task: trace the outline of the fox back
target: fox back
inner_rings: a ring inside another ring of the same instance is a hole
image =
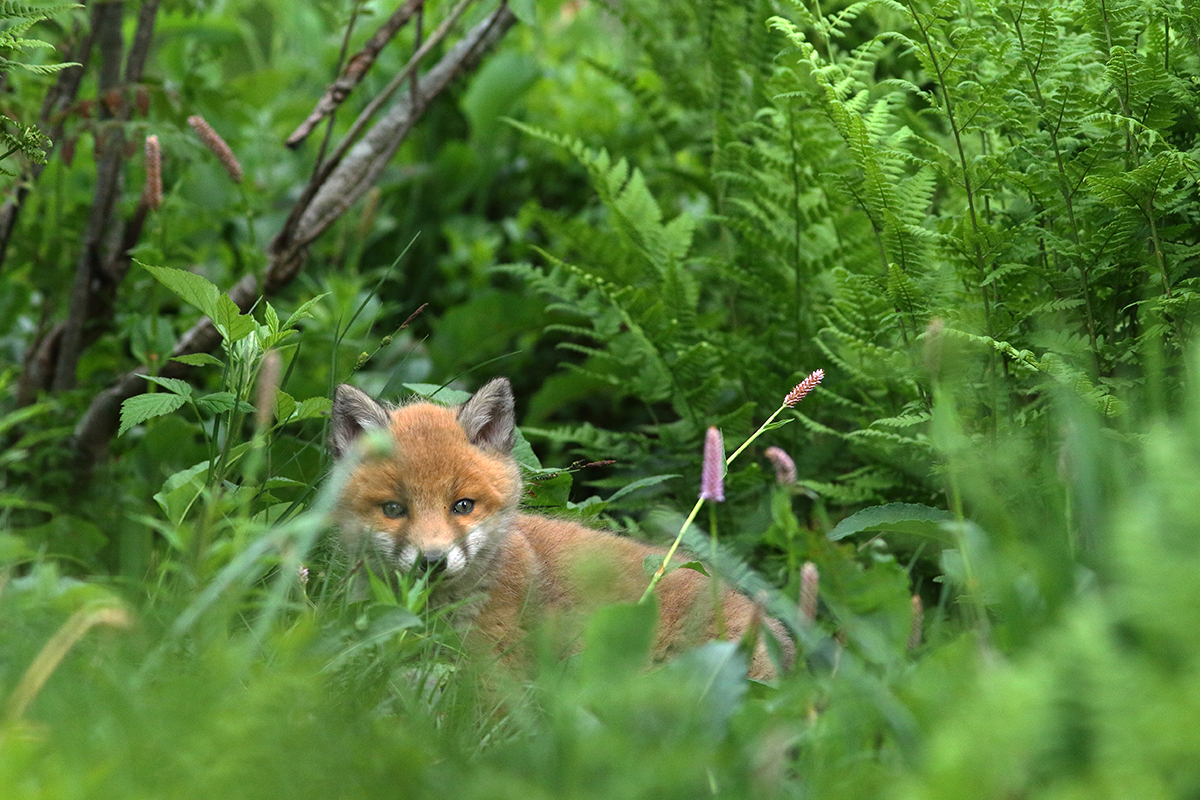
[[[634,541],[563,520],[519,513],[522,479],[512,453],[515,436],[513,397],[507,379],[493,379],[459,408],[420,402],[389,409],[351,386],[339,385],[332,410],[331,445],[336,459],[352,459],[338,500],[337,521],[345,546],[387,575],[397,572],[428,574],[432,579],[431,605],[457,604],[456,620],[469,627],[471,636],[504,658],[520,648],[531,627],[549,617],[576,616],[606,603],[636,601],[646,584],[641,565],[646,555],[662,552]],[[738,641],[767,627],[779,644],[787,664],[795,649],[778,622],[766,619],[750,600],[725,587],[714,590],[706,577],[690,570],[675,570],[659,584],[660,615],[655,654],[661,658],[693,642],[722,635]],[[772,677],[776,671],[761,641],[755,647],[750,677]]]

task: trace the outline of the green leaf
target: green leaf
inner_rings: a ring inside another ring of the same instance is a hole
[[[539,473],[544,471],[540,461],[537,457],[528,441],[518,428],[517,428],[513,450],[513,456],[519,465],[532,472]]]
[[[35,554],[20,537],[0,533],[0,565],[8,565],[31,557]]]
[[[699,686],[703,687],[703,703],[699,704],[702,716],[707,719],[714,734],[719,735],[729,720],[741,707],[748,688],[746,680],[746,660],[735,641],[712,641],[683,654],[668,667],[672,673],[689,677]]]
[[[311,316],[311,309],[329,293],[322,293],[304,303],[295,310],[282,325],[281,330],[286,330],[290,329],[301,319]]]
[[[155,384],[162,386],[175,394],[185,397],[190,397],[192,394],[192,386],[185,381],[179,379],[167,378],[155,376],[146,376],[146,380]]]
[[[238,401],[233,393],[225,391],[208,394],[196,400],[197,406],[207,413],[226,413],[236,409],[244,413],[253,413],[254,407],[246,401]]]
[[[522,23],[529,26],[534,26],[537,21],[536,4],[535,0],[510,0],[509,7],[512,11],[514,16]]]
[[[458,404],[465,403],[472,395],[468,392],[449,388],[444,385],[424,383],[406,383],[402,385],[413,392],[424,397],[448,404]]]
[[[46,513],[53,514],[57,512],[57,507],[49,503],[27,499],[22,497],[11,495],[0,494],[0,509],[13,509],[34,510]]]
[[[297,406],[295,399],[290,395],[282,390],[277,389],[275,397],[276,411],[276,418],[281,421],[289,421]]]
[[[268,489],[307,487],[311,484],[300,481],[280,476],[275,476],[269,478],[264,481],[263,486]]]
[[[137,262],[146,269],[161,283],[184,300],[197,308],[216,322],[218,321],[218,298],[223,295],[216,286],[202,276],[183,270],[147,265],[141,262]]]
[[[208,474],[210,462],[206,460],[189,468],[171,475],[164,483],[160,491],[152,497],[174,527],[178,528],[189,510],[204,488]]]
[[[763,426],[761,431],[764,433],[784,427],[795,420],[792,418],[782,418],[784,419],[779,419]]]
[[[216,316],[212,319],[227,341],[232,343],[240,340],[257,329],[257,322],[248,314],[242,314],[236,303],[225,294],[221,293],[217,300]]]
[[[212,365],[220,367],[225,365],[223,361],[207,353],[195,353],[185,355],[172,357],[170,360],[186,364],[190,366],[201,366]]]
[[[248,315],[243,315],[231,298],[202,276],[183,270],[153,266],[138,262],[158,280],[184,300],[193,305],[212,320],[227,342],[236,342],[255,330],[257,323]]]
[[[273,335],[278,334],[280,327],[278,314],[269,302],[264,302],[264,316],[268,330]]]
[[[634,481],[618,490],[605,501],[610,504],[627,495],[637,490],[658,484],[667,480],[680,477],[678,474],[664,474],[652,476]]]
[[[37,416],[45,413],[51,410],[52,404],[44,402],[18,409],[0,418],[0,434],[2,434],[11,428],[20,425]]]
[[[693,560],[679,565],[679,569],[688,569],[699,573],[707,577],[711,577],[701,562]]]
[[[943,542],[948,541],[947,537],[940,524],[951,520],[955,517],[947,511],[920,504],[904,503],[892,503],[864,509],[844,519],[827,534],[827,538],[836,541],[857,533],[870,530],[894,531],[927,536]]]
[[[160,393],[136,395],[124,401],[121,408],[118,436],[122,435],[134,426],[152,418],[170,413],[181,407],[185,402],[185,397],[177,394]]]
[[[328,398],[322,397],[306,398],[298,404],[294,413],[291,419],[296,420],[300,420],[318,417],[330,411],[332,406],[331,402]]]
[[[567,504],[572,483],[571,474],[564,472],[560,472],[548,478],[529,482],[526,487],[527,496],[524,503],[532,508],[563,508]]]

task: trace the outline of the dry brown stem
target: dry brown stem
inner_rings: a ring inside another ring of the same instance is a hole
[[[352,147],[346,147],[344,158],[330,159],[331,169],[315,171],[313,183],[299,199],[284,226],[269,247],[265,281],[261,289],[254,275],[245,275],[228,293],[243,313],[251,307],[262,293],[272,294],[292,281],[303,266],[307,246],[347,211],[369,190],[430,102],[457,76],[475,67],[487,50],[517,21],[505,3],[461,38],[429,71],[415,80],[416,90],[395,101]],[[88,474],[93,464],[103,459],[118,428],[120,408],[125,399],[146,391],[145,368],[139,368],[124,375],[97,395],[75,428],[74,443],[81,474]],[[220,337],[210,319],[204,318],[183,335],[176,344],[170,356],[209,352],[220,346]],[[167,377],[183,377],[190,369],[179,362],[167,361],[158,374]],[[419,49],[402,72],[415,75],[415,65],[435,44],[433,35]],[[403,77],[392,80],[398,86]]]
[[[377,30],[360,51],[349,59],[338,78],[330,85],[311,113],[286,140],[286,144],[290,149],[299,146],[320,122],[335,111],[358,84],[373,65],[382,50],[423,6],[426,0],[406,0]]]

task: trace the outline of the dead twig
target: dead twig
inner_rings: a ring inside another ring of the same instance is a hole
[[[382,50],[423,6],[426,0],[408,0],[394,12],[377,30],[358,53],[351,57],[339,76],[327,89],[310,114],[285,141],[287,146],[294,149],[302,143],[322,120],[334,112],[358,84],[373,65]]]
[[[68,67],[60,71],[54,85],[45,97],[38,119],[39,126],[52,141],[47,153],[48,158],[62,138],[65,126],[66,110],[74,103],[91,57],[94,39],[95,25],[89,25],[84,33],[84,24],[75,22],[73,34],[76,44],[64,58],[64,62],[76,62],[80,66]],[[6,259],[8,246],[16,227],[20,212],[32,186],[46,168],[44,164],[30,164],[18,184],[17,193],[0,207],[0,270]]]
[[[111,228],[110,223],[118,189],[124,145],[123,127],[112,120],[113,114],[106,103],[100,102],[97,107],[101,123],[97,135],[98,162],[96,183],[92,205],[70,294],[68,313],[58,350],[58,357],[51,386],[56,391],[70,390],[75,387],[77,362],[84,346],[83,338],[85,325],[92,313],[89,306],[100,281],[105,279],[101,272],[103,238]],[[98,3],[94,8],[93,22],[101,57],[97,96],[102,99],[119,86],[124,49],[122,27],[124,4],[120,2]]]
[[[253,275],[245,275],[228,294],[243,312],[249,309],[263,292],[270,295],[289,283],[301,270],[307,246],[339,218],[371,187],[424,110],[454,78],[477,65],[482,56],[517,20],[503,2],[497,10],[465,35],[417,82],[417,91],[398,100],[363,136],[307,196],[299,198],[291,216],[269,248],[265,284],[261,289]],[[119,425],[119,411],[124,400],[146,391],[145,368],[140,368],[125,374],[112,385],[97,395],[75,428],[73,442],[80,474],[90,473],[91,466],[103,459]],[[220,344],[220,337],[211,320],[204,318],[184,334],[172,350],[171,357],[214,351]],[[165,377],[182,377],[191,369],[178,362],[167,361],[158,373]],[[409,62],[415,66],[422,49]],[[433,47],[422,47],[425,54]]]
[[[295,204],[276,241],[276,250],[300,239],[297,233],[302,217],[308,210],[315,197],[337,169],[348,151],[377,112],[394,94],[399,87],[416,69],[424,57],[448,32],[472,0],[461,0],[429,41],[420,46],[406,64],[377,97],[366,105],[331,157],[316,166],[308,184]],[[449,53],[430,73],[435,71],[451,57]],[[300,242],[298,246],[302,247],[308,242]],[[507,10],[506,5],[502,4],[500,9]]]
[[[124,125],[131,118],[133,104],[119,101],[125,88],[140,82],[150,46],[159,0],[149,0],[141,6],[132,44],[126,55],[122,30],[124,4],[120,2],[102,3],[95,6],[93,20],[101,57],[98,98],[118,101],[98,103],[101,125],[97,135],[98,149],[97,179],[93,202],[71,291],[69,309],[58,343],[51,387],[57,391],[74,388],[79,356],[112,316],[117,288],[127,271],[128,232],[122,236],[121,227],[113,224],[114,209],[121,188],[125,143]],[[131,225],[140,233],[142,219],[135,217]],[[122,59],[125,63],[122,79]]]
[[[308,203],[303,196],[271,248],[274,253],[296,253],[311,243],[363,196],[391,160],[413,125],[435,97],[458,75],[476,65],[482,55],[517,21],[505,3],[494,12],[478,24],[450,49],[439,62],[417,81],[417,93],[397,101],[351,148],[349,144],[355,134],[375,112],[379,104],[374,102],[365,109],[333,156]],[[394,92],[422,55],[444,37],[447,26],[445,21],[421,47],[405,67],[389,84],[381,96]],[[460,13],[471,0],[462,0],[455,11]],[[447,22],[455,17],[453,11]]]

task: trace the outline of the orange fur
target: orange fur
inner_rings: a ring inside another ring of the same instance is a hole
[[[359,462],[346,481],[338,506],[338,522],[346,545],[366,551],[388,572],[435,568],[440,574],[430,599],[434,603],[461,603],[455,621],[469,628],[468,639],[510,660],[519,659],[531,628],[546,619],[570,620],[608,603],[637,601],[648,584],[641,565],[646,555],[663,552],[630,539],[558,519],[518,512],[522,478],[511,454],[513,431],[512,396],[507,380],[498,378],[458,409],[422,402],[388,410],[351,386],[339,387],[333,410],[333,446],[336,456],[345,457],[363,431],[375,428],[387,430],[391,454]],[[771,679],[777,672],[762,640],[761,627],[777,640],[788,664],[794,656],[794,646],[777,620],[765,619],[752,601],[728,587],[720,587],[720,615],[715,614],[711,580],[693,570],[678,569],[658,584],[659,619],[654,648],[655,659],[665,658],[687,646],[719,636],[722,626],[727,639],[742,640],[749,632],[758,636],[749,670],[752,678]]]

